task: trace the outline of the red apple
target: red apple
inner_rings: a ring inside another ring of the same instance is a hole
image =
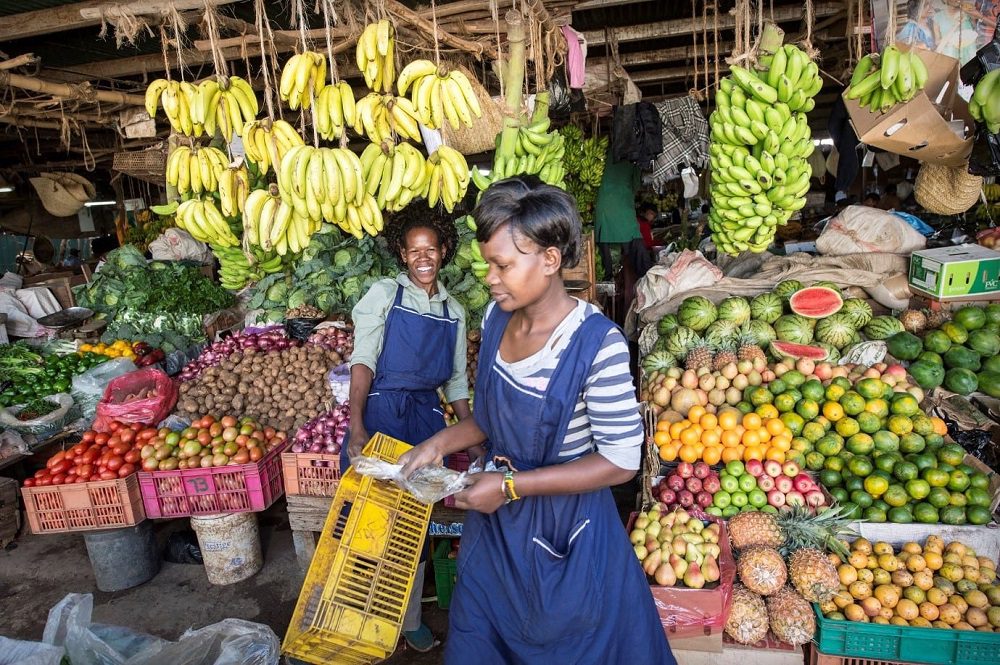
[[[768,504],[776,508],[779,508],[785,505],[785,495],[779,491],[775,489],[768,492]]]
[[[677,465],[676,473],[682,478],[686,479],[692,477],[694,474],[694,465],[686,462],[682,462]]]
[[[677,501],[677,496],[676,492],[670,489],[664,488],[659,491],[659,498],[661,502],[665,504],[669,507],[674,505]]]
[[[703,484],[700,478],[695,477],[691,477],[686,480],[686,489],[695,494],[703,490]]]
[[[767,475],[763,475],[757,478],[757,482],[758,488],[765,492],[769,492],[775,488],[775,483],[773,478]]]
[[[703,490],[711,494],[718,492],[721,487],[719,476],[713,473],[707,477],[702,482]]]
[[[783,474],[789,477],[794,478],[800,473],[801,469],[797,463],[793,461],[786,461],[782,466],[782,470]]]
[[[805,474],[799,474],[793,478],[794,489],[804,494],[814,489],[815,489],[815,483]]]
[[[712,504],[713,500],[713,496],[707,492],[703,491],[697,494],[696,498],[696,502],[701,508],[706,508]]]
[[[782,465],[778,462],[774,460],[768,460],[763,463],[764,472],[769,476],[773,478],[776,478],[782,474]]]
[[[676,492],[684,489],[685,483],[684,479],[679,475],[675,473],[668,476],[666,480],[666,484],[667,488]]]
[[[700,461],[694,464],[693,474],[696,478],[703,479],[707,477],[711,473],[711,469],[709,465],[704,462]]]
[[[800,506],[805,505],[805,498],[802,493],[794,490],[786,493],[785,497],[785,501],[787,505],[791,506],[798,505]]]
[[[694,494],[686,490],[684,490],[678,493],[678,500],[681,505],[686,508],[691,507],[694,503],[695,499]]]
[[[818,490],[815,490],[805,493],[805,500],[808,505],[815,508],[822,507],[825,503],[825,498],[822,492]]]
[[[780,475],[775,478],[775,488],[779,491],[786,494],[794,489],[793,481],[785,475]]]
[[[745,468],[747,472],[756,477],[761,476],[764,472],[763,463],[758,460],[752,459],[746,462]]]

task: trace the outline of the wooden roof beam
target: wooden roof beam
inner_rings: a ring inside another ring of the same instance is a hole
[[[696,48],[691,45],[685,46],[620,54],[618,60],[623,67],[644,65],[663,64],[686,60],[696,57],[700,59],[704,57],[705,50],[700,46]],[[734,42],[728,41],[722,41],[718,46],[721,58],[727,55],[734,46]],[[587,62],[588,66],[594,63],[602,65],[608,60],[603,57],[588,58]],[[710,59],[713,54],[709,53]]]

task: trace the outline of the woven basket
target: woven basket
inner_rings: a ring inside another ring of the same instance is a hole
[[[961,214],[969,209],[979,200],[983,183],[983,177],[970,175],[967,171],[967,165],[960,168],[923,163],[915,180],[914,193],[916,201],[927,210],[933,213],[945,215]]]
[[[165,186],[165,175],[167,154],[162,147],[138,151],[119,152],[114,154],[112,169],[131,177],[161,186]]]
[[[74,215],[82,208],[84,203],[92,197],[88,196],[89,190],[75,178],[64,178],[65,174],[43,174],[30,179],[46,211],[57,217],[66,217]],[[93,187],[88,181],[87,186]]]
[[[465,74],[471,83],[483,112],[482,117],[474,119],[472,127],[466,127],[463,123],[458,130],[453,129],[447,122],[442,125],[442,136],[445,144],[466,156],[495,149],[496,136],[501,131],[503,124],[502,102],[493,99],[471,71],[463,66],[449,63],[442,63],[442,69],[449,71],[457,69]]]

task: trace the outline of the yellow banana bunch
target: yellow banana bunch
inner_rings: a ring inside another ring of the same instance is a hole
[[[367,25],[358,41],[356,51],[356,63],[359,69],[363,74],[367,86],[372,90],[378,92],[390,92],[395,80],[394,47],[394,28],[388,20],[381,20],[376,23]]]
[[[234,134],[242,137],[245,124],[255,119],[259,109],[256,96],[250,84],[243,78],[236,76],[226,78],[206,79],[197,86],[197,95],[192,112],[194,121],[203,125],[206,133],[210,136],[214,136],[217,130],[226,141],[230,142]]]
[[[358,134],[366,135],[375,143],[394,142],[393,134],[418,142],[422,141],[415,110],[410,100],[403,97],[396,97],[390,94],[380,95],[376,93],[370,93],[357,102],[357,110],[353,127]]]
[[[482,117],[482,110],[474,89],[468,77],[461,71],[456,69],[444,76],[440,75],[435,64],[427,60],[416,60],[411,62],[400,72],[397,88],[400,96],[405,96],[410,89],[410,99],[420,122],[429,128],[440,129],[446,120],[455,131],[462,125],[473,127],[474,119]]]
[[[265,119],[260,121],[253,121],[246,124],[243,131],[243,144],[247,158],[257,165],[262,174],[266,174],[268,170],[276,170],[285,154],[293,147],[304,145],[304,141],[295,129],[286,121]]]
[[[396,212],[402,209],[415,198],[426,195],[430,174],[426,167],[424,156],[415,147],[408,143],[394,144],[387,142],[380,144],[370,143],[363,152],[360,159],[366,191],[370,196],[375,196],[379,209]]]
[[[296,110],[300,108],[307,110],[311,108],[313,101],[326,85],[327,64],[323,54],[311,51],[305,51],[293,56],[285,65],[280,78],[279,87],[279,94],[281,99],[287,102],[292,110]]]
[[[220,265],[219,275],[222,286],[231,291],[238,291],[270,274],[280,272],[282,268],[282,257],[275,252],[266,252],[259,248],[253,248],[249,250],[233,247],[227,247],[212,245],[211,248],[214,255],[219,259]]]
[[[353,92],[349,84],[344,81],[339,82],[323,87],[316,99],[315,117],[316,129],[320,136],[327,140],[339,139],[343,135],[345,128],[354,126],[356,119],[356,104]]]
[[[367,193],[360,160],[357,155],[347,149],[304,146],[295,146],[284,156],[278,170],[278,192],[283,205],[291,209],[291,219],[285,249],[272,232],[271,239],[280,255],[288,251],[297,252],[306,247],[310,236],[319,230],[322,221],[338,224],[341,228],[361,238],[365,232],[376,236],[382,229],[382,216],[374,198]]]
[[[179,146],[169,155],[166,165],[166,184],[176,187],[180,194],[197,194],[216,191],[221,173],[227,169],[228,160],[222,151],[213,147],[190,148],[186,146]]]
[[[225,217],[235,217],[244,211],[245,202],[251,190],[247,169],[241,165],[237,167],[229,167],[220,172],[218,176],[218,187],[220,210]]]
[[[173,131],[186,136],[200,137],[205,131],[205,127],[196,119],[195,110],[199,95],[196,87],[190,83],[163,79],[156,79],[147,88],[144,99],[145,108],[150,117],[154,118],[159,104],[161,105]]]
[[[176,220],[177,226],[188,232],[195,240],[222,247],[238,247],[240,243],[239,239],[235,236],[211,197],[207,199],[193,198],[181,203],[176,212]]]
[[[447,212],[452,212],[456,205],[463,200],[467,191],[470,179],[470,171],[464,156],[455,149],[442,145],[426,159],[427,180],[427,199],[429,206],[433,208],[441,201],[444,205]]]

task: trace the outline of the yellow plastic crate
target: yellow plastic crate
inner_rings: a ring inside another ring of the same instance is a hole
[[[362,476],[350,469],[341,478],[283,644],[283,653],[309,663],[335,663],[349,665],[365,665],[385,659],[394,651],[401,632],[402,621],[429,523],[431,508],[391,483]],[[378,433],[364,448],[365,455],[393,462],[412,446]]]

